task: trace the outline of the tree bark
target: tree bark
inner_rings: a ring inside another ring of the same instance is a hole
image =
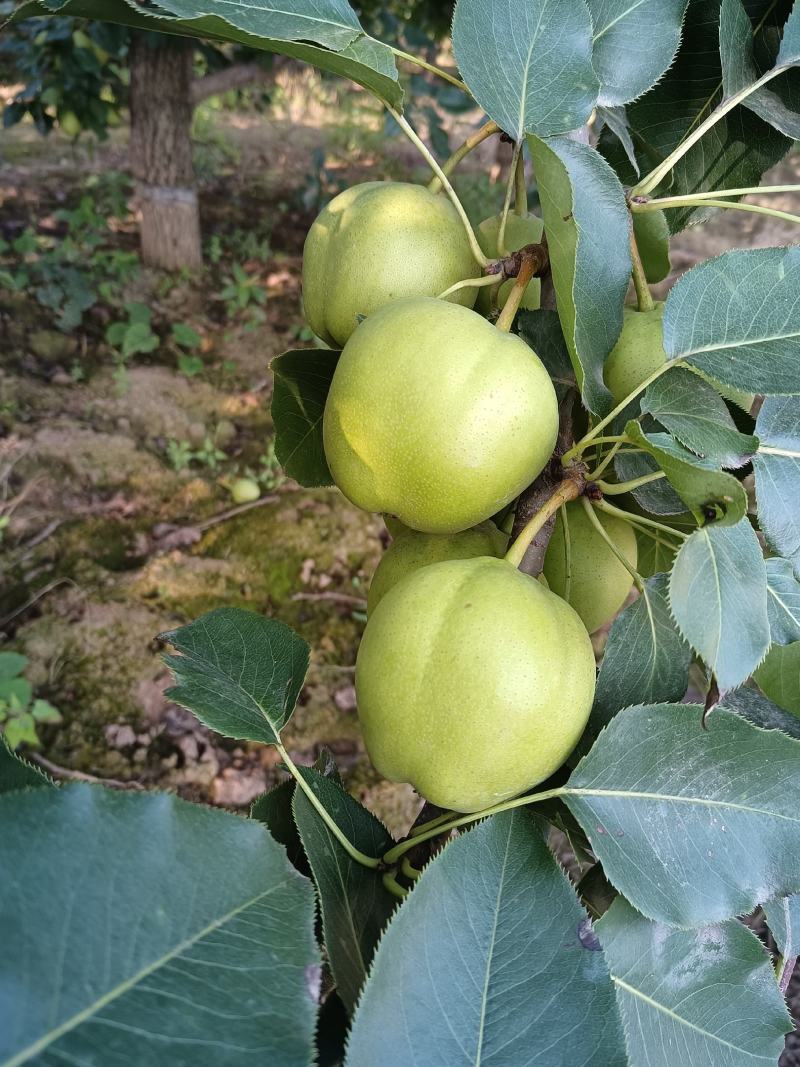
[[[193,107],[212,96],[258,84],[269,84],[274,82],[276,73],[279,68],[279,58],[277,56],[269,68],[256,62],[234,64],[194,80],[192,84],[191,98]]]
[[[131,116],[130,159],[141,215],[140,240],[143,261],[149,265],[171,270],[200,268],[202,261],[199,213],[192,161],[191,127],[192,111],[192,46],[190,42],[172,41],[154,44],[144,34],[134,34],[131,46],[130,67],[131,71],[130,104]]]

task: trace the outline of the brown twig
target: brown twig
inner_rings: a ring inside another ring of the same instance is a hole
[[[138,781],[125,782],[115,779],[98,777],[84,772],[63,767],[36,753],[27,753],[26,758],[34,762],[53,775],[71,780],[82,781],[123,790],[143,790],[144,786]]]

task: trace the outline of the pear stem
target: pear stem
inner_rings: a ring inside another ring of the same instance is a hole
[[[633,202],[631,206],[632,210],[642,212],[681,207],[704,207],[736,210],[769,216],[780,220],[800,224],[800,216],[780,210],[754,204],[704,197],[679,196],[654,199],[644,202]]]
[[[560,509],[560,514],[562,522],[563,533],[565,577],[563,599],[569,603],[571,590],[571,538],[568,513],[565,504]]]
[[[442,171],[448,178],[461,160],[485,140],[494,135],[501,132],[500,128],[494,121],[490,120],[465,140],[461,146],[455,150],[442,166]],[[428,185],[429,192],[438,193],[443,187],[440,177],[435,176]]]
[[[564,786],[536,794],[529,794],[496,804],[481,811],[458,817],[401,842],[386,853],[383,858],[384,864],[395,865],[407,851],[424,841],[501,812],[547,800],[563,795],[568,791]]]
[[[367,868],[376,869],[380,866],[380,859],[367,856],[355,847],[344,834],[333,819],[291,759],[283,745],[278,741],[275,746],[281,757],[286,767],[319,815],[328,829],[349,856],[356,862]]]
[[[505,244],[505,237],[512,196],[516,186],[516,176],[518,163],[521,158],[522,146],[522,140],[515,143],[508,178],[497,241],[497,253],[500,258],[506,258],[509,254],[509,250]]]
[[[592,505],[584,496],[581,502],[589,520],[602,539],[608,546],[614,555],[631,576],[635,585],[640,592],[644,592],[644,581],[641,576],[621,552],[598,518]]]
[[[516,567],[520,566],[527,550],[536,535],[561,506],[572,500],[576,499],[581,495],[583,487],[578,478],[570,477],[561,482],[555,491],[542,507],[537,511],[523,528],[518,536],[506,553],[505,560]]]
[[[521,151],[517,158],[515,173],[515,214],[521,217],[526,217],[528,208],[527,199],[527,190],[525,178],[525,164],[524,155]]]
[[[666,474],[662,471],[658,471],[632,480],[620,483],[611,483],[603,481],[596,481],[596,483],[602,491],[604,495],[620,495],[631,491],[642,486],[664,478]]]
[[[625,435],[619,437],[594,471],[587,475],[587,481],[596,481],[612,462],[617,453],[626,441]],[[602,437],[596,439],[589,444],[609,443],[609,439],[605,439]]]
[[[393,872],[389,871],[383,875],[382,882],[385,889],[391,894],[402,901],[408,894],[409,890],[401,886],[397,881]]]
[[[408,834],[412,837],[435,827],[447,821],[453,817],[452,811],[447,811],[432,819],[413,827]]]
[[[631,229],[630,240],[632,267],[632,276],[637,298],[639,312],[648,312],[654,310],[654,302],[647,281],[646,275],[632,226]]]
[[[463,206],[444,171],[433,155],[404,116],[398,112],[388,103],[384,102],[387,109],[412,143],[414,144],[439,179],[458,213],[464,227],[474,258],[482,268],[487,267],[491,261],[486,257],[481,249]]]
[[[478,288],[493,285],[498,285],[501,280],[495,275],[487,275],[479,278],[462,280],[452,285],[441,293],[437,294],[437,299],[444,299],[456,292],[465,288]]]
[[[521,265],[516,280],[507,298],[504,306],[495,326],[502,332],[509,332],[524,295],[526,289],[534,274],[536,263],[532,256],[523,255]]]
[[[656,521],[640,515],[633,515],[601,499],[593,505],[596,509],[625,521],[631,525],[644,526],[658,530],[668,535],[685,541],[689,535]]]

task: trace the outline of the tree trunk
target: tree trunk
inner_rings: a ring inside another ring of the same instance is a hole
[[[149,265],[171,270],[201,267],[202,259],[198,203],[194,180],[190,132],[192,115],[192,46],[189,42],[169,41],[154,43],[144,35],[134,34],[131,47],[130,109],[131,113],[130,161],[141,212],[141,248],[143,261]]]

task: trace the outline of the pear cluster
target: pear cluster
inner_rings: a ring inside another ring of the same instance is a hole
[[[536,353],[518,336],[498,330],[488,316],[507,301],[511,283],[446,290],[480,273],[460,218],[446,197],[404,182],[368,182],[335,197],[311,226],[303,254],[303,301],[309,325],[326,344],[342,348],[325,407],[323,425],[325,455],[335,483],[352,503],[367,511],[384,514],[394,538],[375,573],[368,597],[368,620],[357,659],[355,684],[362,733],[373,764],[389,779],[411,783],[426,799],[444,808],[473,813],[528,790],[561,767],[584,730],[594,696],[595,664],[589,633],[618,611],[631,586],[630,575],[610,567],[604,542],[583,519],[581,504],[568,508],[568,531],[556,529],[540,581],[523,573],[504,557],[509,537],[495,522],[551,460],[558,431],[558,407],[552,380]],[[542,238],[540,218],[509,216],[501,242],[510,252]],[[478,240],[486,256],[500,257],[501,220],[494,216],[478,227]],[[523,295],[523,307],[539,307],[539,280],[533,278]]]

